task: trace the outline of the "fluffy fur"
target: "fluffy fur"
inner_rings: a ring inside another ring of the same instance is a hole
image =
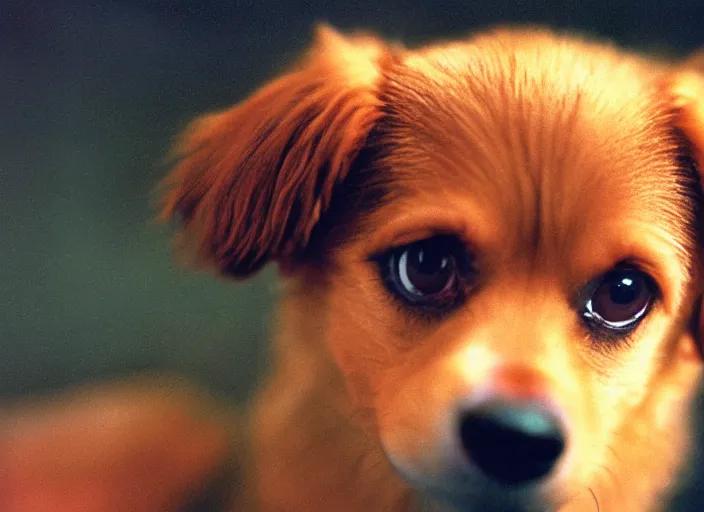
[[[699,176],[704,146],[704,97],[696,58],[684,66],[658,62],[608,46],[538,30],[496,30],[465,40],[410,51],[367,36],[343,36],[323,26],[305,63],[231,109],[195,122],[180,147],[179,164],[168,182],[164,217],[178,215],[201,263],[211,264],[227,276],[245,277],[272,260],[282,269],[283,293],[273,371],[253,407],[249,478],[241,486],[246,510],[273,511],[378,511],[532,509],[645,511],[658,509],[688,452],[689,407],[699,376],[695,301],[701,293]],[[498,489],[454,473],[452,414],[461,399],[469,399],[487,387],[512,395],[549,397],[569,424],[569,452],[547,481],[526,490]],[[426,320],[393,302],[369,259],[383,250],[437,233],[453,233],[474,247],[481,281],[461,310],[439,320]],[[569,299],[580,286],[622,261],[637,261],[651,273],[662,291],[658,306],[627,342],[594,343],[581,328]]]

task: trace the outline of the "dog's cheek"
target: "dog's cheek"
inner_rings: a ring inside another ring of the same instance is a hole
[[[699,371],[696,360],[691,358],[691,344],[687,334],[682,335],[662,318],[658,318],[634,341],[632,346],[614,359],[604,371],[591,377],[591,385],[594,389],[595,413],[599,421],[590,435],[592,450],[584,454],[584,464],[590,473],[585,476],[589,484],[606,485],[599,477],[604,467],[615,473],[627,475],[635,467],[640,468],[644,475],[661,475],[666,479],[668,472],[674,469],[685,442],[686,413],[683,409],[688,403]],[[656,482],[639,480],[636,485],[656,486]],[[668,443],[654,443],[653,439],[666,439]],[[627,496],[619,496],[626,501]]]
[[[350,399],[359,414],[372,416],[368,420],[375,421],[373,409],[374,397],[381,385],[385,372],[402,361],[408,342],[398,327],[398,313],[388,304],[376,283],[368,278],[362,265],[358,265],[331,277],[329,281],[329,292],[327,296],[328,319],[326,323],[325,344],[341,374]]]

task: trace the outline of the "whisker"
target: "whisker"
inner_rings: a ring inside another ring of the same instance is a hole
[[[612,486],[616,491],[619,497],[622,502],[626,500],[626,489],[623,484],[622,480],[618,478],[616,474],[610,468],[603,464],[599,464],[599,467],[606,472],[607,472],[610,477],[611,483],[612,481]],[[615,449],[611,444],[607,444],[606,448],[610,453],[613,460],[620,462],[622,462],[622,458],[618,454]]]
[[[622,462],[621,458],[618,455],[613,447],[609,444],[605,446],[610,452],[612,456],[616,461],[621,462]]]
[[[588,489],[592,496],[594,500],[596,506],[597,512],[600,512],[600,508],[598,500],[595,493],[594,492],[590,486]]]
[[[608,474],[609,479],[612,484],[612,487],[616,487],[618,491],[619,495],[623,495],[623,490],[624,490],[623,486],[621,482],[613,471],[608,467],[602,464],[598,464],[599,468],[604,471],[603,472]]]

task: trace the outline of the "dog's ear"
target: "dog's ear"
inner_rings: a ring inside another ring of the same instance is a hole
[[[689,155],[699,175],[700,184],[704,184],[704,50],[686,61],[673,72],[666,80],[667,93],[670,98],[675,126],[686,140]],[[697,301],[698,307],[696,314],[694,329],[700,355],[704,358],[704,302],[701,295]],[[700,280],[704,280],[704,248],[701,247],[699,276]],[[702,240],[704,238],[704,226],[699,226]],[[704,293],[704,284],[699,290],[700,294]],[[704,204],[699,206],[704,209]]]
[[[314,227],[331,202],[333,187],[344,179],[380,114],[379,88],[384,66],[392,57],[392,50],[378,40],[368,35],[343,36],[327,26],[318,26],[314,47],[296,68],[261,88],[243,102],[227,110],[197,119],[185,131],[175,151],[177,165],[164,182],[162,220],[177,217],[183,227],[178,237],[193,250],[198,265],[214,266],[222,274],[241,278],[252,274],[269,261],[289,264],[304,250]]]

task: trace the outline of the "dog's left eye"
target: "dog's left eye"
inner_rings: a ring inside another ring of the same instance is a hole
[[[442,311],[449,310],[458,303],[462,296],[464,279],[469,269],[468,256],[460,241],[450,236],[436,236],[393,249],[379,257],[382,275],[390,290],[397,296],[409,304]]]
[[[606,328],[612,332],[626,332],[635,328],[648,312],[655,298],[655,286],[651,278],[646,274],[636,269],[631,268],[613,269],[604,275],[594,289],[586,303],[583,314],[584,318],[602,328]]]

